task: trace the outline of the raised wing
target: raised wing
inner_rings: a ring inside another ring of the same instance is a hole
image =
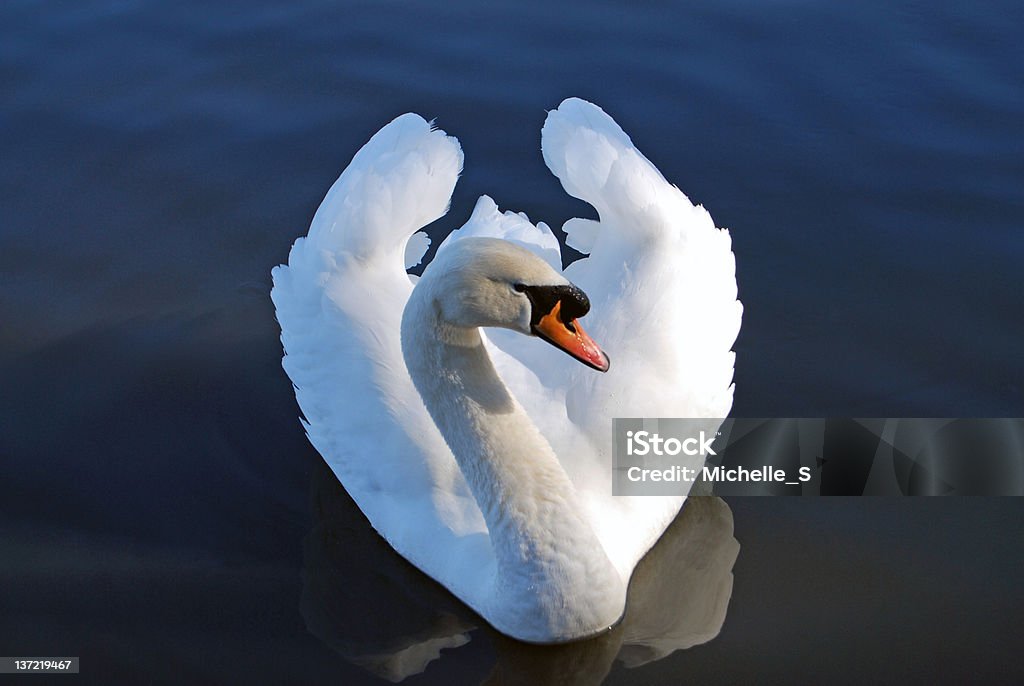
[[[287,264],[275,268],[272,294],[286,352],[283,365],[294,385],[310,439],[377,530],[408,559],[447,586],[453,582],[461,560],[488,560],[491,555],[483,519],[447,446],[427,412],[408,375],[401,350],[400,321],[412,287],[404,266],[418,262],[428,242],[408,240],[418,229],[445,214],[464,159],[459,143],[414,114],[405,114],[384,127],[358,153],[328,193],[313,220],[307,237],[296,240]]]
[[[583,368],[572,368],[565,397],[568,418],[592,439],[593,458],[610,471],[610,425],[613,417],[686,417],[725,418],[732,406],[734,355],[731,348],[739,329],[742,307],[736,298],[735,263],[728,231],[717,229],[705,208],[694,205],[654,167],[616,123],[596,105],[575,98],[567,100],[548,115],[541,135],[544,160],[569,194],[594,206],[600,220],[572,219],[565,224],[569,245],[589,255],[569,266],[565,275],[589,294],[593,308],[583,323],[611,357],[611,370],[602,376]],[[591,501],[597,530],[607,535],[617,561],[637,559],[655,542],[683,499],[643,497]]]

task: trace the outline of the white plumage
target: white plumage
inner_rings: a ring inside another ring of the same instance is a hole
[[[373,525],[397,551],[510,636],[537,642],[567,641],[601,631],[621,615],[625,587],[636,564],[676,515],[685,497],[612,497],[610,423],[613,417],[726,417],[732,404],[733,345],[741,319],[729,235],[665,179],[600,107],[572,98],[549,114],[542,137],[544,159],[569,193],[595,206],[601,221],[573,219],[565,225],[570,245],[590,255],[567,268],[564,277],[586,291],[593,308],[581,323],[612,357],[611,371],[600,375],[548,345],[505,329],[488,329],[484,341],[495,370],[523,411],[521,426],[477,408],[466,411],[477,426],[437,428],[438,406],[459,405],[449,389],[431,387],[422,398],[403,357],[402,318],[414,286],[405,269],[420,260],[429,242],[415,232],[444,214],[463,162],[460,144],[415,115],[405,114],[384,127],[360,150],[324,199],[305,238],[297,239],[286,264],[275,269],[272,295],[282,330],[285,368],[294,385],[309,437]],[[502,270],[507,258],[546,284],[560,282],[558,244],[545,225],[532,225],[524,215],[501,212],[484,196],[467,225],[446,240],[416,288],[419,296],[453,282],[474,288],[474,281],[442,279],[442,270],[459,270],[487,241],[461,241],[468,236],[505,239],[538,255],[538,260],[497,244]],[[506,470],[496,482],[469,485],[449,446],[484,445],[477,455],[458,455],[464,469],[476,470],[479,459],[487,469]],[[511,461],[521,437],[538,433],[537,451]],[[583,534],[567,539],[551,513],[563,513]],[[492,508],[481,488],[510,509],[484,518],[478,500]],[[426,325],[407,324],[407,339],[430,340]],[[548,474],[549,492],[530,487],[533,474]],[[523,550],[521,568],[509,560],[512,537]],[[526,518],[510,533],[502,528],[503,515]],[[596,581],[580,583],[584,568]]]

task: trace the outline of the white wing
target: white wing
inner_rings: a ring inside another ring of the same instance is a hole
[[[559,455],[593,461],[592,466],[571,471],[594,474],[589,502],[595,528],[619,569],[629,569],[653,545],[682,504],[683,498],[643,497],[607,498],[610,479],[610,426],[614,417],[667,417],[726,418],[732,406],[734,354],[731,350],[740,326],[742,307],[736,298],[735,263],[728,231],[717,229],[705,208],[695,206],[640,153],[619,126],[596,105],[577,99],[568,99],[548,115],[541,135],[544,160],[569,194],[589,203],[597,210],[600,220],[570,219],[564,226],[570,245],[590,255],[572,264],[564,273],[587,293],[593,306],[582,324],[610,356],[612,369],[604,376],[578,365],[566,367],[565,404],[568,419],[589,439],[590,453],[554,441]]]
[[[405,114],[384,127],[359,152],[328,193],[313,220],[307,237],[296,240],[287,264],[274,269],[273,296],[286,353],[283,364],[294,385],[309,438],[376,529],[409,560],[461,596],[478,592],[459,568],[481,569],[494,564],[484,521],[449,450],[411,383],[400,348],[400,320],[412,287],[403,265],[418,262],[428,243],[422,239],[407,247],[413,233],[445,213],[464,158],[459,143],[414,114]]]

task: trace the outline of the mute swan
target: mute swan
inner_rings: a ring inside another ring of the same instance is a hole
[[[594,104],[570,98],[549,114],[542,131],[543,158],[568,193],[595,206],[601,220],[571,219],[565,225],[569,245],[589,255],[559,274],[559,245],[547,227],[498,208],[484,195],[467,224],[444,242],[416,285],[405,271],[419,262],[430,242],[419,230],[445,213],[464,159],[458,142],[411,113],[398,117],[371,138],[328,192],[305,237],[295,241],[287,264],[275,268],[272,292],[285,350],[283,365],[293,383],[308,436],[379,533],[404,557],[447,588],[502,633],[527,642],[550,643],[579,639],[606,630],[622,617],[628,581],[636,564],[677,514],[686,497],[612,497],[609,430],[613,416],[675,416],[725,418],[732,404],[733,344],[741,320],[730,237],[656,170],[612,119]],[[540,346],[518,334],[538,334],[556,346]],[[574,320],[585,315],[592,340]],[[594,340],[612,353],[612,368]],[[567,359],[557,345],[585,364]]]

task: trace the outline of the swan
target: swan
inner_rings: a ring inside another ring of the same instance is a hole
[[[593,205],[600,218],[566,221],[567,244],[588,256],[562,271],[559,244],[546,225],[499,208],[487,195],[480,198],[468,222],[444,240],[418,280],[408,275],[430,246],[422,228],[445,214],[464,160],[459,142],[415,114],[403,114],[380,130],[358,151],[316,211],[307,235],[295,241],[286,264],[274,268],[272,297],[281,331],[284,367],[293,384],[307,435],[373,526],[399,554],[447,588],[501,633],[530,643],[575,641],[607,630],[622,618],[632,569],[681,510],[686,495],[615,497],[611,491],[611,418],[681,416],[721,420],[732,408],[734,355],[731,350],[742,316],[729,233],[664,178],[603,109],[572,97],[549,113],[542,130],[542,157],[568,193]]]

